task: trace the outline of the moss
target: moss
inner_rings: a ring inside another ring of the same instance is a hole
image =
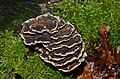
[[[1,36],[0,37],[1,40],[0,41],[1,46],[0,53],[0,78],[3,78],[9,75],[9,74],[16,75],[14,74],[18,74],[20,75],[22,79],[71,79],[68,77],[66,77],[61,74],[61,73],[56,70],[54,70],[49,66],[45,65],[47,64],[43,62],[39,57],[39,55],[30,56],[26,61],[24,58],[25,54],[28,50],[29,49],[25,48],[22,42],[22,41],[19,36],[13,34],[13,31],[6,31],[6,33],[0,33]]]
[[[82,34],[83,39],[85,42],[89,42],[88,41],[91,36],[97,40],[99,41],[99,36],[98,31],[97,29],[103,24],[104,24],[111,27],[110,32],[109,39],[114,46],[117,45],[117,46],[120,45],[120,36],[118,32],[120,31],[120,28],[118,28],[118,22],[120,19],[120,1],[114,0],[85,0],[80,3],[79,4],[78,0],[62,0],[64,1],[59,4],[58,5],[57,9],[59,9],[54,14],[59,16],[67,21],[68,21],[75,25],[77,28],[80,34]]]

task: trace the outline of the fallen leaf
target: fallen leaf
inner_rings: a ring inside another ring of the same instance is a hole
[[[99,45],[95,48],[94,52],[90,53],[88,53],[87,61],[92,62],[94,62],[94,67],[93,72],[92,79],[102,79],[104,76],[104,79],[115,79],[115,75],[113,74],[116,74],[118,69],[116,68],[115,64],[119,64],[118,63],[120,64],[120,46],[117,50],[117,53],[116,51],[112,46],[109,41],[108,38],[108,31],[110,28],[109,26],[101,25],[101,26],[98,30],[101,36],[100,39]],[[115,69],[115,71],[113,70],[111,69]],[[107,73],[107,77],[106,75]]]
[[[120,65],[120,46],[118,46],[115,53],[114,52],[114,56],[116,63],[116,64]]]
[[[93,69],[94,63],[93,62],[89,62],[84,68],[84,70],[82,74],[83,75],[78,76],[77,79],[91,79],[93,74]]]
[[[102,60],[105,61],[105,64],[108,68],[110,66],[111,68],[114,61],[114,59],[111,55],[111,51],[106,52],[108,53],[104,52],[103,53],[101,57]]]

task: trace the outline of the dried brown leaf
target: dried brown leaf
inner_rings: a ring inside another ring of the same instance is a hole
[[[114,61],[114,59],[111,55],[111,51],[108,51],[108,53],[104,52],[103,53],[101,57],[102,60],[105,61],[105,64],[108,68],[110,66],[111,68]]]
[[[109,26],[101,25],[101,26],[98,30],[100,34],[101,35],[100,40],[98,47],[96,47],[94,53],[88,54],[87,60],[90,62],[90,61],[93,62],[94,62],[95,69],[96,67],[97,69],[98,70],[94,69],[93,72],[95,74],[91,75],[94,77],[91,79],[99,78],[97,79],[101,79],[105,76],[103,75],[105,74],[109,75],[107,77],[106,75],[104,79],[115,79],[115,76],[113,74],[117,72],[115,71],[113,72],[111,68],[115,66],[112,65],[116,64],[116,60],[120,65],[120,48],[116,50],[119,50],[116,52],[112,49],[114,49],[109,42],[107,34],[108,34],[108,30],[111,28]],[[111,76],[112,75],[114,76]]]
[[[84,70],[82,74],[83,75],[78,76],[77,79],[91,79],[93,74],[93,69],[94,63],[93,62],[89,62],[84,68]]]
[[[120,65],[120,46],[118,46],[117,49],[116,53],[115,51],[114,53],[114,57],[117,64]]]

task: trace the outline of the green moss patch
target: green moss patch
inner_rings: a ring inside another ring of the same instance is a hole
[[[58,5],[57,9],[59,9],[54,14],[59,16],[67,21],[68,21],[75,25],[77,28],[79,32],[82,36],[84,41],[87,42],[88,42],[90,37],[92,37],[90,36],[94,37],[98,42],[99,40],[98,28],[103,24],[104,24],[111,27],[110,32],[109,39],[114,46],[117,45],[117,46],[120,45],[120,36],[119,31],[120,33],[120,28],[118,28],[118,24],[120,23],[118,23],[120,20],[120,1],[116,0],[99,0],[101,1],[97,0],[85,0],[82,2],[77,1],[79,0],[62,0],[64,1],[59,4]]]
[[[6,33],[0,33],[0,49],[1,47],[0,52],[0,78],[4,78],[11,74],[13,75],[11,76],[15,76],[17,74],[23,79],[71,79],[68,77],[66,77],[62,75],[59,71],[53,69],[45,63],[39,58],[39,55],[29,56],[28,59],[24,59],[24,57],[26,53],[28,50],[29,49],[25,48],[20,37],[14,34],[13,35],[13,31],[6,31]]]

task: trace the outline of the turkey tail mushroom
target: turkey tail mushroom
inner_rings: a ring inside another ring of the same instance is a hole
[[[49,63],[58,68],[58,70],[65,72],[69,72],[73,70],[77,67],[84,61],[87,56],[86,52],[84,52],[85,46],[82,40],[82,38],[80,34],[78,33],[76,29],[71,23],[67,22],[66,22],[62,19],[61,19],[57,16],[55,16],[49,13],[38,16],[38,17],[30,19],[26,21],[23,23],[22,24],[23,27],[22,28],[20,35],[23,40],[24,44],[30,46],[36,46],[38,44],[43,45],[38,47],[41,47],[38,49],[39,55],[40,53],[40,58],[44,60],[45,62]]]

